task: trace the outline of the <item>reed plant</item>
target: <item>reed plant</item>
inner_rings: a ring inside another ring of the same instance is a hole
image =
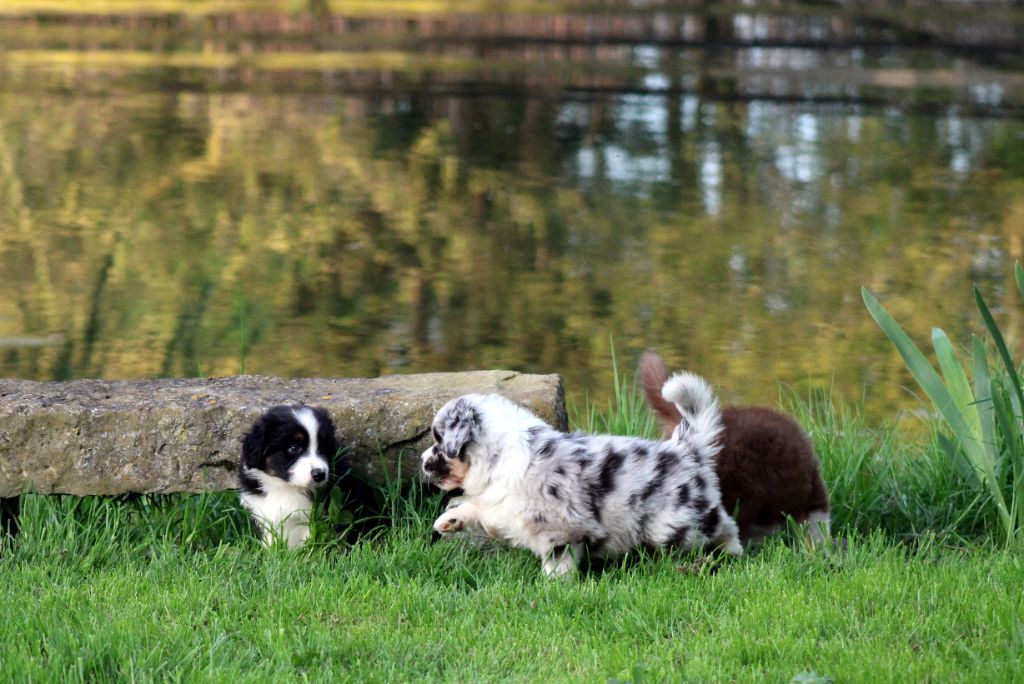
[[[1014,360],[979,288],[974,286],[975,300],[992,343],[973,334],[968,361],[962,361],[950,339],[941,328],[933,328],[931,337],[941,376],[907,334],[869,291],[862,289],[863,299],[872,317],[896,347],[914,378],[934,405],[947,430],[937,436],[940,446],[956,466],[959,474],[978,493],[977,504],[997,521],[1002,545],[1018,547],[1024,545],[1024,394],[1020,364]],[[1020,294],[1024,299],[1024,268],[1017,262],[1014,277]]]

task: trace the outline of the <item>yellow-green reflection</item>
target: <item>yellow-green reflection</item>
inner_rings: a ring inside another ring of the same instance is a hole
[[[684,93],[637,92],[583,97],[514,87],[486,96],[432,93],[415,88],[360,92],[276,92],[264,85],[226,94],[176,87],[175,93],[90,79],[80,95],[22,79],[0,101],[0,375],[41,379],[249,373],[341,376],[496,367],[564,374],[571,396],[605,398],[611,386],[611,339],[627,371],[641,350],[653,345],[674,365],[706,373],[729,401],[775,402],[780,381],[799,389],[828,388],[848,400],[869,396],[869,410],[878,417],[898,407],[916,407],[902,364],[864,310],[858,288],[866,284],[920,341],[938,324],[962,341],[978,323],[969,286],[978,281],[1014,341],[1023,315],[1010,283],[1012,261],[1024,256],[1024,124],[1013,119],[960,117],[955,106],[924,114],[857,106],[718,101]]]

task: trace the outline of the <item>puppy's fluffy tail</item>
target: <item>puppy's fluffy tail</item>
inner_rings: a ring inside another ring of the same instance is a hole
[[[664,435],[667,439],[682,419],[680,412],[672,402],[665,399],[662,394],[662,390],[669,376],[668,368],[660,356],[656,352],[648,350],[642,355],[638,368],[638,373],[648,405],[654,412],[662,424]]]
[[[719,438],[723,428],[720,407],[712,389],[704,379],[694,374],[686,372],[679,372],[670,377],[665,383],[662,389],[662,395],[665,400],[675,405],[681,415],[681,421],[672,434],[672,438],[689,441],[702,458],[709,459],[714,457],[720,449]]]

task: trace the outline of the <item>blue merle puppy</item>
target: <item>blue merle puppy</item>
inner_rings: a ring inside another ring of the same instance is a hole
[[[482,531],[489,537],[532,550],[542,561],[545,574],[555,577],[572,571],[584,550],[599,558],[620,555],[635,547],[690,547],[713,542],[732,554],[743,553],[736,524],[720,504],[719,483],[714,468],[721,428],[720,410],[711,388],[697,375],[679,373],[666,382],[663,395],[678,407],[683,419],[666,442],[604,435],[567,434],[555,429],[524,408],[498,395],[466,395],[450,401],[437,413],[431,426],[435,444],[421,455],[423,475],[443,490],[463,489],[463,502],[438,517],[433,528],[444,536],[465,529]]]

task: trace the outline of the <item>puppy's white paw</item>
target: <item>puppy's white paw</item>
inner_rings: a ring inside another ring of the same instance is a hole
[[[743,546],[737,537],[730,537],[722,546],[723,551],[731,555],[742,555],[743,551]]]
[[[545,576],[549,577],[560,578],[569,577],[576,569],[576,557],[578,550],[568,545],[563,548],[555,550],[543,560],[542,567]]]
[[[457,533],[464,528],[464,522],[457,517],[455,509],[451,509],[442,514],[435,522],[433,526],[438,533],[445,536]]]

